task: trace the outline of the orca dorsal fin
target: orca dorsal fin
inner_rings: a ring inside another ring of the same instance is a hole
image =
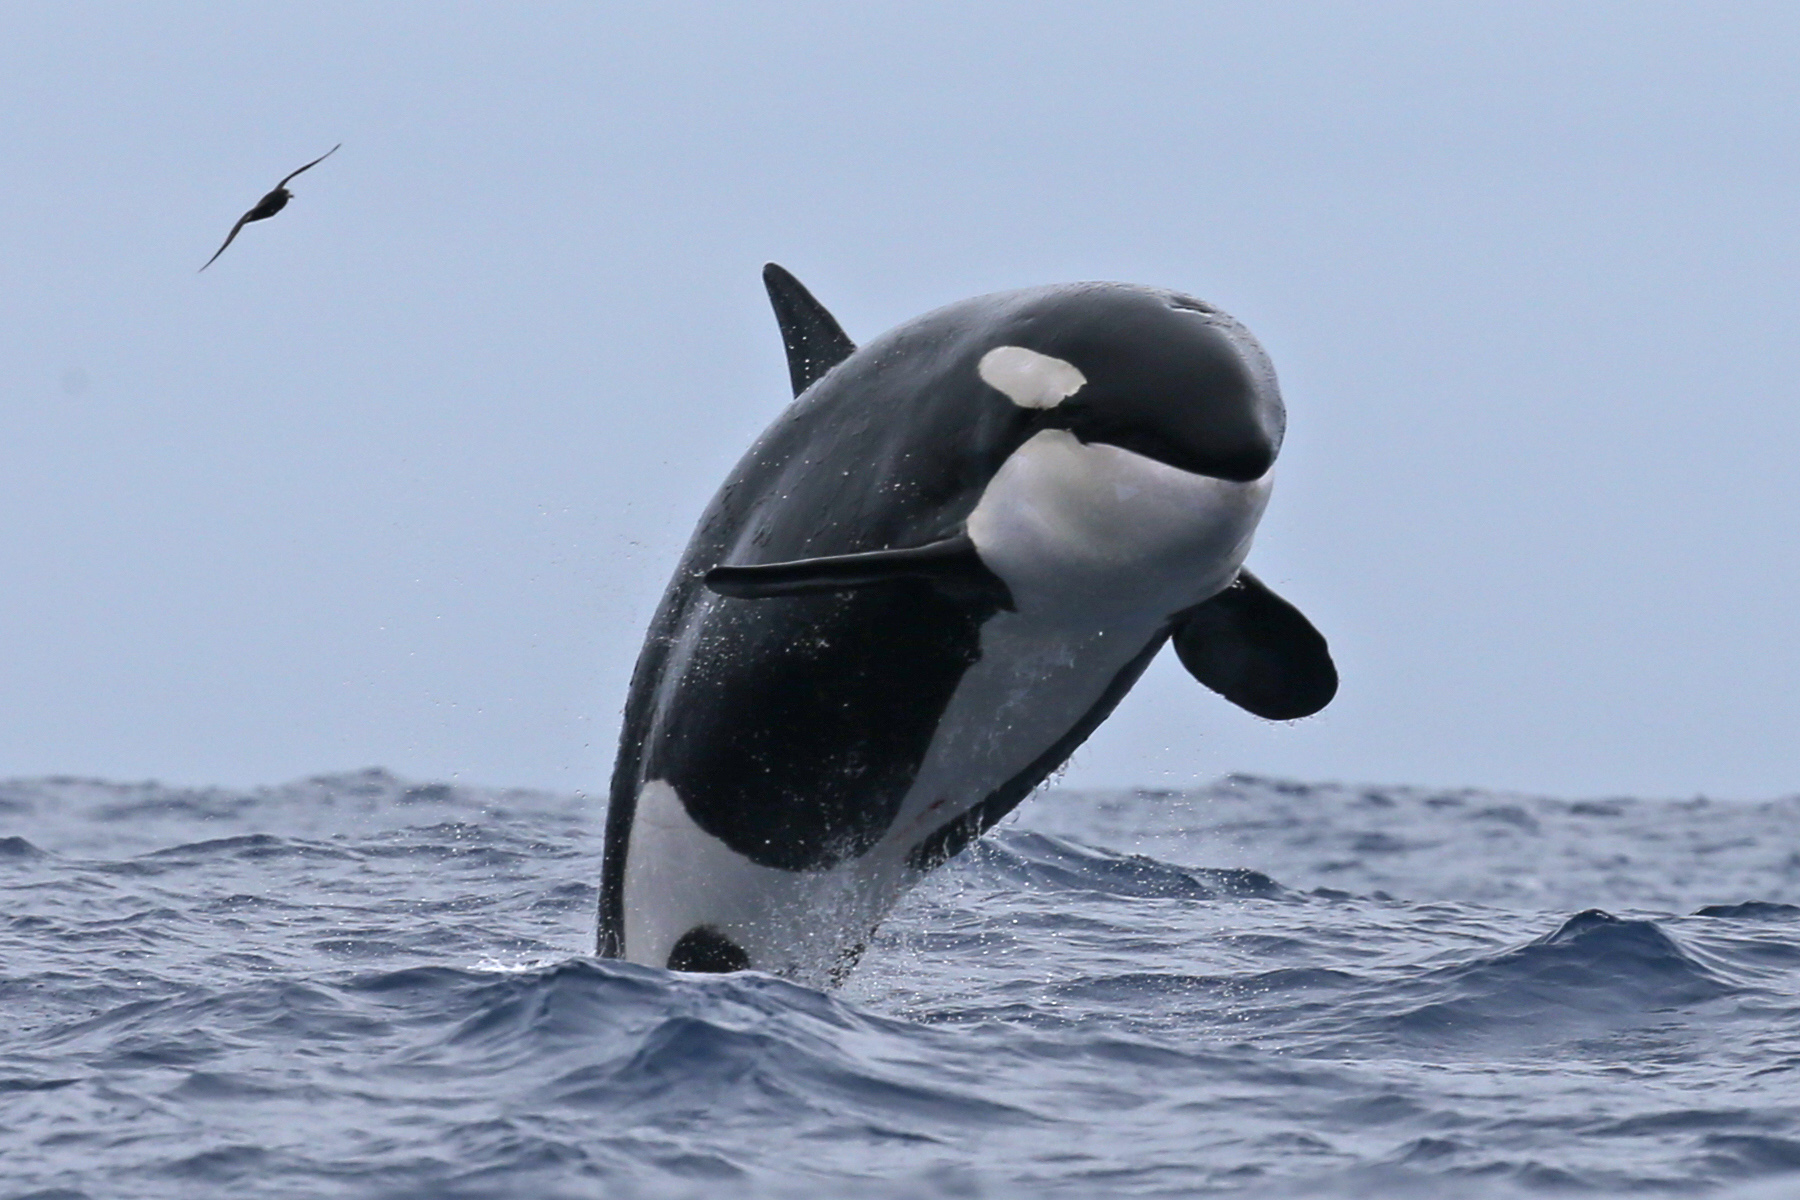
[[[921,581],[953,594],[984,595],[1009,611],[1014,607],[1006,584],[983,563],[972,541],[965,532],[921,546],[846,554],[785,562],[738,566],[720,565],[706,572],[702,580],[709,590],[728,597],[751,599],[847,591],[908,580]]]
[[[1176,618],[1173,641],[1180,660],[1195,679],[1251,713],[1272,720],[1290,720],[1311,715],[1325,707],[1335,695],[1339,679],[1325,639],[1293,605],[1278,596],[1247,571],[1240,571],[1237,579],[1220,593]]]
[[[856,346],[834,318],[792,274],[773,262],[764,265],[763,278],[782,335],[795,397],[799,396],[814,382],[856,350]]]

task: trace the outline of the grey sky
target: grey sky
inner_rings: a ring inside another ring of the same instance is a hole
[[[767,258],[798,273],[860,340],[939,304],[981,292],[1090,277],[1172,285],[1222,305],[1256,330],[1281,371],[1291,431],[1252,564],[1331,637],[1345,685],[1322,718],[1268,727],[1201,690],[1166,656],[1076,760],[1070,783],[1176,785],[1234,770],[1307,778],[1497,786],[1566,793],[1766,795],[1799,789],[1800,523],[1796,230],[1800,215],[1800,9],[1632,3],[253,6],[9,4],[0,16],[0,414],[0,770],[241,784],[377,763],[413,776],[600,790],[641,631],[696,517],[727,469],[785,401],[785,368],[757,276]],[[295,201],[196,276],[233,221],[283,174],[341,141],[344,149],[294,182]]]

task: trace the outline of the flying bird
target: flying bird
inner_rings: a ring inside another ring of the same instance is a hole
[[[297,169],[282,179],[278,185],[259,200],[256,205],[240,217],[219,249],[199,271],[203,271],[220,256],[247,223],[263,220],[273,216],[284,208],[292,197],[286,186],[293,179],[325,159],[341,147],[341,142],[325,154]]]

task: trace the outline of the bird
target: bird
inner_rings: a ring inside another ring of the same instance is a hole
[[[281,180],[276,187],[263,196],[252,208],[239,218],[222,245],[200,270],[202,272],[220,256],[247,223],[267,219],[282,210],[292,197],[286,186],[293,179],[325,159],[341,147],[340,143],[324,154],[292,172]]]

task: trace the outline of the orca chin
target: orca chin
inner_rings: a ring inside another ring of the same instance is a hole
[[[1085,444],[1109,445],[1187,473],[1228,482],[1249,483],[1263,479],[1272,470],[1276,456],[1275,447],[1267,445],[1246,447],[1230,454],[1195,452],[1164,437],[1135,434],[1131,431],[1111,432],[1069,425],[1070,431]]]
[[[764,276],[783,336],[795,398],[739,463],[706,510],[649,628],[628,695],[607,819],[598,926],[598,953],[680,971],[762,970],[826,987],[843,981],[886,915],[914,883],[979,837],[1057,769],[1112,711],[1167,641],[1199,683],[1255,714],[1282,721],[1316,712],[1334,696],[1338,680],[1323,636],[1243,567],[1267,500],[1286,419],[1272,368],[1250,332],[1218,310],[1171,291],[1120,284],[1072,284],[974,298],[917,318],[860,349],[798,280],[771,263]]]
[[[1273,469],[1279,445],[1258,430],[1226,447],[1182,438],[1181,428],[1157,427],[1130,427],[1114,416],[1094,417],[1078,407],[1047,412],[1040,420],[1041,428],[1065,430],[1084,444],[1111,446],[1189,474],[1236,483],[1250,483],[1264,478]]]

